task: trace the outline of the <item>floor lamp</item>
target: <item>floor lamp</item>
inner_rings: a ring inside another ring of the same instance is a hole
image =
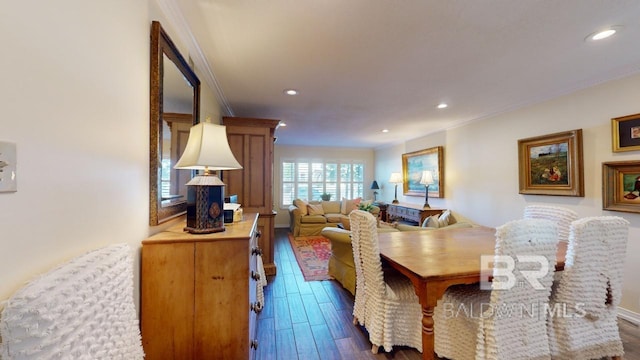
[[[389,182],[393,184],[395,184],[395,196],[393,202],[392,200],[392,204],[398,204],[399,202],[397,198],[397,189],[398,185],[403,183],[403,179],[401,174],[399,173],[392,173]]]

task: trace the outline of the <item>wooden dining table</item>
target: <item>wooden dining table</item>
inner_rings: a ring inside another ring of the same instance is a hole
[[[449,286],[460,284],[472,284],[480,282],[481,272],[481,255],[493,255],[495,251],[495,229],[487,227],[440,229],[436,231],[412,231],[379,233],[379,246],[382,259],[390,266],[406,276],[410,279],[414,287],[422,308],[422,349],[423,359],[434,359],[434,329],[433,315],[436,304]],[[563,270],[567,246],[566,242],[559,242],[556,263],[556,271]]]

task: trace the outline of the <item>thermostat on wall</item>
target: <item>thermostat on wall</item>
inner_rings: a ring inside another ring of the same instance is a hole
[[[17,192],[17,177],[16,144],[14,143],[0,141],[0,192]]]

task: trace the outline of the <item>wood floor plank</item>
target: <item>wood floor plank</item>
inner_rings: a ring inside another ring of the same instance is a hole
[[[334,340],[333,339],[329,330],[325,323],[317,325],[311,325],[312,332],[317,348],[321,355],[322,360],[338,360],[342,359],[342,358]]]
[[[299,294],[289,294],[287,297],[291,319],[292,324],[301,323],[308,323],[308,318],[301,298]]]
[[[287,294],[298,293],[300,293],[299,292],[296,280],[294,275],[292,274],[285,274],[281,276],[283,276],[285,285],[285,290]]]
[[[307,316],[308,322],[312,325],[325,325],[324,317],[314,295],[312,294],[305,294],[300,296],[301,297]]]
[[[351,326],[351,324],[345,324],[342,320],[342,316],[335,309],[331,302],[327,302],[319,304],[321,310],[324,317],[326,323],[334,339],[338,339],[345,338],[350,336],[350,332],[347,326]]]
[[[277,351],[276,348],[276,334],[274,320],[273,318],[265,318],[261,317],[257,322],[257,332],[256,337],[258,341],[258,346],[255,358],[264,360],[269,359],[275,359]]]
[[[281,360],[289,360],[298,359],[297,351],[295,343],[295,339],[292,327],[276,331],[276,359]]]
[[[275,331],[279,330],[290,329],[292,328],[291,316],[289,311],[288,300],[286,297],[281,298],[273,298],[274,307]]]
[[[314,282],[309,282],[310,288],[311,286],[312,291],[316,297],[318,303],[324,303],[331,302],[330,298],[327,294],[321,281],[312,281]]]
[[[310,360],[320,360],[320,358],[312,332],[310,327],[308,323],[293,323],[293,330],[295,338],[297,353],[299,359]]]

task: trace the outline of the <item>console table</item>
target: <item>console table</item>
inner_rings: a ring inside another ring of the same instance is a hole
[[[439,215],[446,210],[444,209],[439,209],[431,208],[425,209],[420,205],[410,204],[407,203],[403,204],[388,204],[387,213],[390,221],[396,218],[401,218],[405,220],[415,222],[419,224],[422,224],[424,220],[430,216],[435,215]]]

